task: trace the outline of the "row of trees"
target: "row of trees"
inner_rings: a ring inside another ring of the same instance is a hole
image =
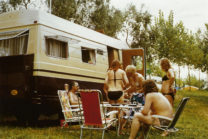
[[[169,59],[180,66],[187,65],[191,67],[197,68],[203,71],[208,72],[208,24],[205,24],[206,30],[202,32],[199,28],[198,32],[194,33],[185,28],[182,21],[177,23],[174,22],[174,14],[171,10],[167,19],[166,19],[162,11],[159,11],[158,17],[153,19],[152,15],[147,11],[143,10],[143,4],[139,10],[133,5],[131,5],[124,11],[118,10],[110,5],[110,0],[52,0],[52,13],[58,16],[81,25],[103,33],[110,36],[117,38],[118,34],[122,34],[126,37],[126,41],[129,47],[136,48],[143,48],[146,50],[147,58],[150,67],[154,61],[158,61],[158,59],[165,57]],[[10,0],[6,1],[0,1],[0,13],[18,9],[27,9],[31,5],[35,6],[35,0]],[[51,0],[41,0],[48,6]],[[178,72],[180,77],[180,69]],[[189,80],[191,78],[189,75]]]
[[[176,79],[177,87],[181,87],[180,88],[187,86],[186,85],[190,86],[194,86],[199,88],[200,89],[206,89],[207,90],[208,89],[204,80],[200,80],[197,78],[196,77],[196,76],[191,75],[189,80],[189,78],[178,80],[180,79]]]

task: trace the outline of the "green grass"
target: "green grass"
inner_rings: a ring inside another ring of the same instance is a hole
[[[192,92],[184,91],[178,91],[176,97],[175,106],[176,108],[178,104],[183,97],[190,97],[190,99],[187,104],[179,120],[176,125],[176,126],[179,130],[178,132],[174,133],[171,134],[166,137],[161,137],[159,132],[153,128],[150,132],[149,137],[151,139],[164,139],[162,138],[171,139],[204,139],[208,138],[208,92],[204,91],[196,91]],[[38,128],[36,127],[21,127],[7,126],[3,125],[5,126],[0,126],[0,138],[3,139],[78,139],[80,135],[80,130],[79,126],[74,125],[67,128],[53,127],[55,126],[49,127]],[[107,139],[124,139],[128,138],[128,135],[122,136],[117,137],[115,131],[113,130],[109,130],[111,131],[106,132],[105,137]],[[99,131],[93,131],[92,134],[92,139],[102,138],[101,137],[101,132]],[[86,139],[90,138],[90,133],[88,130],[84,130],[84,139]]]

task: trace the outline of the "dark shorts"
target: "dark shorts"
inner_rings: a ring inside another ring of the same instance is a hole
[[[167,126],[171,123],[169,122],[171,121],[163,119],[159,119],[161,127],[162,126]]]
[[[121,91],[109,91],[108,94],[108,98],[111,100],[118,100],[123,94],[123,92]]]

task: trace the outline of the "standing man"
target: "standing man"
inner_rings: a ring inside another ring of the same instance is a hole
[[[171,105],[166,97],[165,97],[160,93],[158,93],[158,90],[156,85],[154,81],[152,80],[147,80],[143,82],[143,87],[145,98],[145,104],[143,110],[140,112],[135,113],[131,127],[131,131],[129,139],[135,139],[138,131],[139,131],[141,126],[145,126],[145,127],[149,128],[149,125],[160,125],[160,123],[159,119],[152,117],[152,115],[158,115],[165,116],[171,118],[172,118],[173,114],[173,110]],[[139,138],[143,138],[144,136],[142,131]],[[148,130],[146,129],[144,132],[145,136],[146,135]]]

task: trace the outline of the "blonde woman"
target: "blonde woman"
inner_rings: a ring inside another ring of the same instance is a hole
[[[173,68],[171,68],[171,66],[170,62],[167,58],[163,58],[162,60],[161,58],[160,64],[161,68],[166,74],[162,79],[162,86],[161,91],[163,95],[167,98],[172,106],[173,106],[173,104],[175,93],[174,84],[175,78],[175,74]]]
[[[144,79],[144,78],[141,74],[136,72],[136,67],[132,65],[128,65],[125,70],[128,78],[129,80],[129,87],[130,88],[126,89],[126,91],[130,97],[131,95],[131,94],[135,92],[136,94],[136,92],[138,93],[142,92],[142,83]]]

